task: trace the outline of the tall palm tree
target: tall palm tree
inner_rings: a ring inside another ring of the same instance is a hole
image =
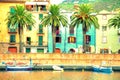
[[[14,7],[14,12],[9,12],[8,15],[7,20],[7,24],[10,25],[14,26],[15,25],[19,25],[15,27],[18,28],[19,38],[19,52],[22,52],[22,38],[23,28],[25,27],[29,27],[34,25],[35,21],[33,18],[32,14],[27,11],[26,11],[24,7],[19,5],[16,5],[15,9]],[[8,28],[11,28],[9,25]]]
[[[71,26],[74,27],[76,26],[79,27],[79,24],[82,24],[83,36],[83,49],[85,53],[86,51],[86,41],[85,43],[86,39],[86,33],[91,27],[91,25],[94,25],[95,28],[99,28],[98,20],[96,16],[91,14],[93,14],[93,8],[88,4],[81,4],[79,5],[78,6],[75,11],[71,18]]]
[[[119,14],[108,20],[108,26],[111,27],[118,28],[119,30],[120,26],[120,12]]]
[[[53,42],[53,52],[55,52],[55,42],[56,44],[55,38],[56,36],[55,31],[56,27],[60,27],[62,25],[63,26],[67,26],[67,22],[68,24],[67,19],[63,14],[60,13],[60,7],[57,5],[51,5],[49,9],[49,14],[41,20],[41,24],[44,26],[50,26],[48,25],[52,26],[52,30]]]

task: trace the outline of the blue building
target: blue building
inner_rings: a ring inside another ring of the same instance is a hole
[[[82,53],[83,51],[83,47],[82,49],[83,45],[83,39],[84,41],[83,37],[82,24],[81,24],[77,27],[78,26],[74,27],[75,28],[69,26],[69,25],[66,27],[61,26],[57,28],[56,29],[56,36],[55,40],[56,38],[55,52],[58,53],[74,53],[72,52],[77,53]],[[96,32],[94,26],[91,26],[91,27],[87,33],[86,34],[86,39],[87,51],[88,53],[95,52],[96,42]],[[52,33],[52,29],[50,25],[48,28],[48,51],[49,53],[53,53],[53,48]],[[63,14],[67,15],[67,17],[69,21],[70,24],[70,16],[72,15],[70,11],[70,13],[67,12]]]

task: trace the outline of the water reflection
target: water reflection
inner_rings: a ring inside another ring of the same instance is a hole
[[[83,72],[79,71],[66,71],[62,72],[58,71],[36,71],[26,72],[22,71],[20,72],[16,71],[18,72],[0,72],[0,80],[120,80],[120,72],[115,72],[111,74],[98,73],[87,71]]]

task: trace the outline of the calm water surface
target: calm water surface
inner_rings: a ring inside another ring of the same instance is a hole
[[[27,72],[22,71],[20,72],[21,71],[11,72],[2,72],[1,70],[0,75],[0,80],[120,80],[120,72],[114,72],[110,74],[100,73],[93,72],[87,71],[81,72],[83,71],[66,71],[62,72],[58,71],[33,71],[29,72],[25,71]]]

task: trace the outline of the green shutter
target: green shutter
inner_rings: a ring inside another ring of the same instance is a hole
[[[39,14],[39,19],[42,19],[43,18],[43,14]]]
[[[10,35],[10,42],[15,42],[15,35]]]
[[[37,49],[37,52],[40,53],[44,53],[44,49]]]
[[[28,28],[31,32],[32,29],[32,26],[28,26]]]
[[[26,48],[26,53],[30,53],[31,49],[30,51],[30,48]]]
[[[13,7],[10,8],[10,13],[14,13],[15,12],[15,8]]]
[[[39,41],[38,45],[42,45],[43,43],[43,36],[39,36]]]
[[[39,28],[39,33],[43,33],[43,27],[40,23]]]

